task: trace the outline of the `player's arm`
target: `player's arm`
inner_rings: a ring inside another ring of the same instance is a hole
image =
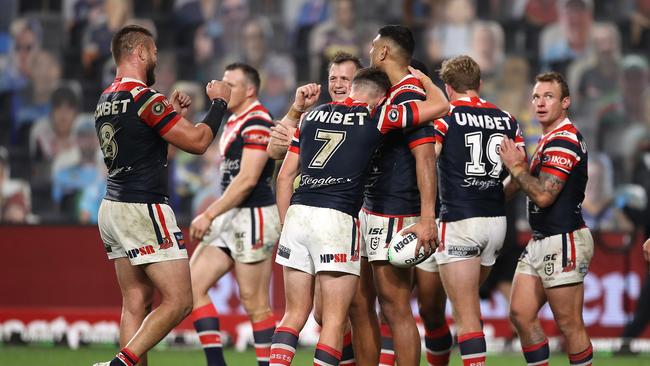
[[[276,202],[278,209],[281,224],[284,224],[285,216],[290,205],[290,201],[293,194],[293,184],[295,179],[299,173],[299,154],[290,149],[287,153],[285,157],[277,177],[276,186]]]
[[[209,228],[213,220],[218,216],[237,206],[246,200],[255,187],[265,167],[268,157],[266,151],[258,149],[243,148],[240,171],[232,180],[220,198],[209,205],[207,209],[196,217],[192,222],[190,228],[190,237],[194,240],[201,240]]]
[[[426,253],[431,253],[437,248],[437,229],[435,219],[435,204],[437,188],[436,157],[433,143],[425,143],[414,147],[411,151],[415,158],[417,183],[420,194],[421,207],[420,220],[407,232],[414,232],[419,240],[414,253],[419,253],[421,247],[424,247]]]
[[[520,189],[520,187],[518,183],[515,179],[513,179],[512,175],[509,175],[504,181],[504,193],[506,201],[507,201],[511,200]]]
[[[539,208],[544,208],[548,207],[554,203],[563,188],[566,181],[555,174],[542,170],[539,177],[533,177],[529,172],[529,168],[526,162],[526,157],[524,149],[516,146],[515,142],[507,137],[505,137],[502,142],[500,149],[500,155],[503,162],[510,172],[511,176],[519,186]]]
[[[172,104],[179,114],[180,118],[168,131],[161,135],[169,143],[185,151],[196,154],[203,154],[216,136],[227,109],[227,104],[230,98],[230,88],[225,82],[214,80],[206,85],[206,95],[213,101],[204,120],[196,124],[189,121],[182,116],[185,103],[179,100],[183,96],[178,94],[172,95]]]
[[[435,85],[429,77],[420,71],[414,68],[409,66],[409,70],[414,76],[420,80],[426,93],[426,100],[415,102],[418,112],[419,121],[431,121],[444,116],[449,112],[449,103],[443,91]]]

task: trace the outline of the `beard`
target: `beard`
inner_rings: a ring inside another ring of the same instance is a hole
[[[155,63],[151,63],[151,64],[147,66],[146,75],[146,81],[145,81],[147,86],[150,87],[155,83],[155,68],[156,64]]]

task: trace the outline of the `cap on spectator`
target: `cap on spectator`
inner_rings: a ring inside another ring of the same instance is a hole
[[[637,55],[628,55],[623,58],[622,65],[623,71],[633,70],[637,70],[647,72],[649,67],[648,63],[644,57]]]

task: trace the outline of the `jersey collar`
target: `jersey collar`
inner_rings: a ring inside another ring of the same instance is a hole
[[[138,83],[139,83],[145,86],[147,85],[143,81],[133,78],[125,77],[121,77],[123,78],[117,78],[113,81],[119,83],[133,82]]]

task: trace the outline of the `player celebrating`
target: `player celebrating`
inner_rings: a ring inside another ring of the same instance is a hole
[[[246,64],[236,63],[227,65],[223,80],[233,89],[228,110],[233,113],[228,120],[220,140],[223,195],[192,221],[189,234],[193,240],[201,240],[201,244],[194,253],[190,262],[194,308],[192,315],[195,327],[199,335],[209,366],[225,366],[219,329],[218,314],[208,295],[209,288],[231,269],[235,268],[241,301],[252,323],[257,359],[260,366],[268,365],[271,337],[275,329],[275,322],[269,300],[269,284],[272,266],[272,250],[279,237],[280,229],[277,208],[270,183],[273,172],[273,161],[269,159],[266,151],[271,127],[273,123],[269,112],[257,99],[260,83],[258,71]]]
[[[343,102],[323,105],[308,113],[296,133],[279,174],[277,185],[277,198],[280,217],[286,219],[281,238],[276,261],[284,267],[285,288],[286,304],[285,314],[274,335],[271,353],[271,365],[289,365],[293,359],[299,331],[304,325],[311,310],[314,280],[319,281],[324,299],[337,299],[323,302],[322,329],[314,360],[315,364],[339,365],[342,334],[347,318],[348,308],[356,289],[359,270],[359,224],[355,216],[360,208],[365,174],[373,151],[388,131],[414,125],[446,113],[449,106],[440,90],[422,73],[414,71],[424,84],[427,92],[427,101],[413,102],[402,106],[386,105],[376,108],[391,84],[386,74],[375,68],[361,69],[354,77],[350,97]],[[286,118],[298,120],[303,111],[316,101],[320,90],[316,84],[311,84],[298,89],[295,102]],[[299,171],[302,175],[299,186],[293,195],[293,181]]]
[[[510,318],[517,330],[526,360],[529,365],[548,365],[549,353],[548,342],[538,318],[538,310],[548,301],[559,329],[566,338],[570,364],[583,366],[592,364],[593,349],[582,319],[584,292],[583,279],[587,272],[593,253],[593,239],[583,220],[581,206],[585,193],[587,178],[587,150],[583,137],[567,117],[567,111],[571,103],[568,86],[561,74],[554,72],[537,75],[532,100],[536,115],[542,127],[543,135],[533,156],[529,169],[525,159],[525,152],[516,146],[508,139],[504,139],[500,149],[501,157],[516,184],[527,194],[529,219],[533,235],[519,261],[513,282],[511,298]]]
[[[394,234],[409,224],[417,223],[414,229],[421,243],[429,245],[437,239],[435,220],[436,173],[434,143],[434,128],[428,124],[406,132],[398,130],[388,134],[373,161],[368,188],[365,193],[364,205],[359,215],[363,237],[362,256],[366,256],[372,265],[372,270],[382,312],[390,328],[382,325],[382,335],[380,364],[392,365],[396,359],[398,364],[416,364],[420,358],[420,338],[411,310],[410,302],[413,270],[395,267],[388,263],[388,246]],[[400,104],[424,99],[425,95],[420,81],[409,73],[408,67],[415,47],[413,36],[408,28],[400,25],[388,25],[381,28],[373,41],[370,53],[371,65],[379,68],[387,73],[392,85],[387,94],[387,104]],[[446,325],[443,313],[429,315],[439,320],[440,327],[436,330],[444,344],[433,347],[438,351],[451,349],[451,336]],[[431,303],[445,303],[444,291],[440,290],[434,293],[443,295],[431,299]],[[390,335],[392,331],[394,352],[386,352],[391,343]],[[374,308],[374,296],[369,298]],[[431,281],[423,277],[423,283]],[[430,347],[432,342],[426,342]]]
[[[112,39],[111,48],[117,67],[115,80],[101,95],[95,113],[95,123],[105,163],[108,169],[107,193],[100,207],[98,221],[100,233],[109,259],[113,260],[123,299],[120,329],[120,345],[122,349],[112,361],[95,364],[101,366],[132,366],[138,363],[146,364],[145,354],[190,312],[192,306],[190,274],[183,236],[176,223],[173,211],[168,204],[167,181],[167,157],[168,143],[188,152],[203,153],[211,143],[219,128],[230,96],[230,88],[222,82],[212,81],[206,87],[206,93],[213,102],[204,121],[195,125],[182,117],[191,102],[188,96],[175,92],[170,101],[149,87],[154,84],[157,49],[152,34],[141,26],[129,25],[119,30]],[[149,314],[155,288],[163,295],[160,305]]]
[[[464,365],[485,365],[486,345],[480,319],[479,286],[486,278],[497,257],[506,233],[505,202],[503,183],[508,174],[501,161],[498,150],[502,140],[507,137],[513,139],[518,146],[524,146],[516,120],[507,113],[479,97],[480,71],[478,64],[468,56],[459,56],[443,62],[440,73],[452,106],[449,115],[435,122],[441,197],[440,226],[441,243],[435,255],[446,292],[451,302],[461,356]]]

